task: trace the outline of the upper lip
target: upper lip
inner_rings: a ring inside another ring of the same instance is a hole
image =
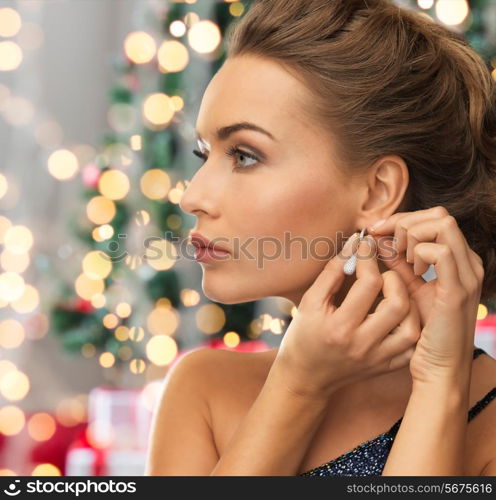
[[[211,248],[228,252],[230,251],[220,245],[212,243],[208,238],[199,233],[191,233],[190,240],[191,244],[198,248],[203,247]]]

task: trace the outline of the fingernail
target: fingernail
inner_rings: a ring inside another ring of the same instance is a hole
[[[411,261],[409,253],[409,249],[407,247],[406,254],[406,261],[409,263],[411,263]]]
[[[363,256],[369,254],[372,247],[371,246],[370,242],[369,242],[367,237],[365,237],[360,243],[358,250],[359,255]]]
[[[342,255],[345,257],[350,257],[353,253],[353,246],[354,242],[358,239],[359,233],[355,232],[354,234],[350,236],[343,247],[342,251]]]
[[[370,229],[372,231],[374,231],[386,221],[386,219],[381,219],[373,224]]]

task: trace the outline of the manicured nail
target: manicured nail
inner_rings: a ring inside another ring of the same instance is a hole
[[[349,257],[352,255],[353,251],[353,245],[359,236],[359,233],[355,232],[354,234],[350,236],[343,247],[342,251],[342,255],[345,257]]]
[[[386,221],[386,219],[381,219],[373,224],[370,229],[372,231],[374,231]]]
[[[372,248],[371,244],[367,236],[360,243],[358,250],[358,254],[361,256],[365,256],[369,254]]]

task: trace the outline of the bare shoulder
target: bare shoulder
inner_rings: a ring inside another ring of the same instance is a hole
[[[267,353],[240,353],[231,351],[201,347],[188,352],[179,358],[170,367],[163,381],[161,394],[154,412],[145,471],[145,475],[209,475],[215,466],[223,449],[222,445],[225,441],[225,430],[231,431],[238,418],[247,411],[246,398],[250,391],[254,392],[257,382],[266,367]],[[221,429],[220,438],[217,429]]]
[[[238,391],[241,389],[238,384],[242,381],[245,388],[250,385],[265,379],[267,375],[274,357],[275,350],[255,352],[243,352],[205,347],[201,347],[184,354],[170,369],[183,372],[185,377],[194,382],[206,397],[212,396],[215,391],[221,387],[224,392],[237,387]]]
[[[243,352],[221,349],[202,348],[202,349],[189,354],[192,367],[192,378],[199,381],[201,393],[202,398],[208,408],[208,419],[214,442],[219,455],[221,455],[241,419],[245,416],[256,399],[265,382],[273,362],[277,349],[258,352]]]

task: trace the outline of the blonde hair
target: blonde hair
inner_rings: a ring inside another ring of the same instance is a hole
[[[481,301],[496,295],[496,84],[484,62],[463,37],[436,23],[423,14],[400,7],[389,0],[257,0],[242,18],[227,31],[227,57],[249,54],[271,59],[283,65],[309,89],[313,100],[302,109],[337,138],[340,166],[352,173],[366,168],[383,155],[396,154],[403,158],[408,167],[410,180],[404,202],[404,211],[422,210],[441,204],[454,216],[470,247],[482,258],[485,271]]]

